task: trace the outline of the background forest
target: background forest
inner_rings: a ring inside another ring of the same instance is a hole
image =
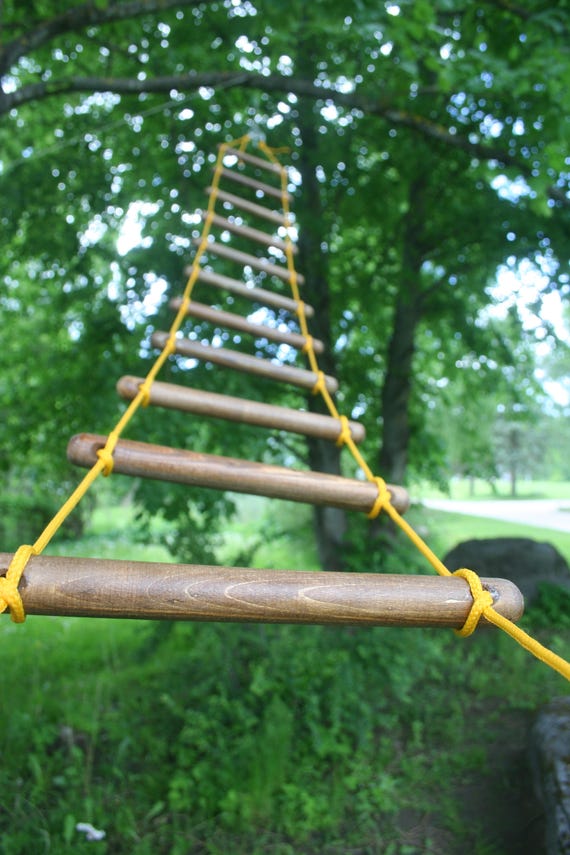
[[[568,481],[568,314],[570,235],[570,4],[497,0],[372,2],[205,0],[96,0],[80,3],[0,2],[0,325],[0,394],[1,548],[7,551],[34,539],[79,478],[64,461],[67,442],[75,431],[107,432],[122,410],[114,385],[121,374],[144,374],[154,359],[149,334],[170,325],[169,297],[180,295],[219,143],[247,133],[288,149],[301,270],[316,315],[310,331],[326,345],[321,367],[340,381],[339,406],[366,425],[365,457],[390,483],[446,487],[454,476],[479,478],[516,492],[521,478]],[[2,644],[34,674],[30,685],[9,688],[15,710],[1,750],[16,745],[28,757],[21,775],[7,762],[3,789],[13,793],[0,815],[6,852],[80,852],[75,820],[107,823],[109,837],[96,845],[108,852],[513,852],[471,825],[452,795],[465,776],[488,768],[483,729],[509,715],[515,744],[537,702],[562,689],[550,675],[526,679],[525,660],[493,636],[458,654],[457,641],[425,634],[218,627],[156,627],[41,620],[36,630],[5,628]],[[335,511],[268,510],[229,495],[110,478],[68,522],[53,550],[107,555],[110,541],[126,555],[194,561],[358,569],[415,569],[407,547],[378,528]],[[333,444],[221,426],[148,408],[128,435],[170,445],[351,475],[355,472]],[[273,400],[275,389],[196,365],[190,383],[245,397]],[[279,403],[312,409],[316,400],[279,389]],[[462,728],[480,709],[484,722],[466,747]],[[557,624],[541,630],[566,645],[564,621],[557,612]],[[451,777],[438,805],[431,796],[445,768]],[[495,675],[474,668],[480,654],[498,663]],[[160,378],[180,380],[182,364],[173,359]],[[207,325],[193,324],[199,337],[212,335]],[[460,697],[474,699],[467,714]],[[277,312],[274,323],[293,323]]]

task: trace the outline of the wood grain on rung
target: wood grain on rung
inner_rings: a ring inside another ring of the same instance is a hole
[[[226,178],[242,185],[247,186],[268,196],[282,200],[283,196],[281,188],[272,186],[249,177],[233,169],[222,169],[220,174],[221,178]],[[288,201],[292,200],[291,196],[287,191],[285,195]]]
[[[317,472],[300,470],[134,441],[118,440],[114,452],[114,472],[126,475],[275,498],[316,505],[331,506],[351,511],[370,512],[379,492],[375,483]],[[105,446],[107,438],[101,435],[82,434],[72,437],[68,445],[68,458],[71,463],[90,468],[98,461],[97,452]],[[409,505],[409,497],[404,487],[388,485],[392,504],[398,512],[404,513]]]
[[[295,314],[297,310],[297,304],[294,299],[282,296],[273,292],[255,287],[251,287],[239,280],[199,268],[198,280],[217,288],[229,291],[246,299],[263,304],[263,305],[285,310]],[[305,314],[307,318],[314,317],[314,308],[310,305],[304,302]],[[187,277],[191,275],[193,267],[189,266],[185,271]]]
[[[251,154],[248,152],[239,150],[229,146],[224,152],[224,156],[233,156],[246,163],[258,168],[264,169],[278,175],[281,175],[281,166],[277,163],[271,161]],[[222,143],[218,146],[221,147]]]
[[[218,242],[213,241],[209,241],[206,246],[206,253],[219,257],[234,261],[244,266],[259,270],[276,277],[286,282],[291,282],[291,273],[285,265],[280,266],[257,256],[237,250]],[[298,284],[302,285],[305,281],[304,277],[300,273],[296,272],[296,279]],[[201,238],[195,238],[191,242],[198,247],[201,243]]]
[[[266,207],[250,201],[231,193],[217,188],[216,195],[217,200],[228,203],[235,207],[254,215],[267,220],[279,226],[285,227],[287,224],[283,213],[270,209]],[[208,186],[205,191],[210,196],[214,191],[213,186]]]
[[[253,356],[229,349],[225,347],[214,347],[184,338],[178,338],[176,342],[176,353],[191,358],[197,359],[279,382],[288,383],[297,387],[312,390],[318,379],[316,374],[311,371]],[[151,337],[151,342],[154,347],[162,350],[166,345],[168,338],[168,332],[154,332]],[[338,390],[338,383],[335,378],[325,375],[325,385],[329,392],[333,393]]]
[[[207,417],[211,417],[268,428],[282,430],[308,436],[312,436],[336,442],[340,434],[340,422],[332,417],[283,407],[163,382],[155,380],[150,389],[150,404],[187,412]],[[117,389],[120,395],[127,400],[135,398],[143,381],[142,377],[124,376],[117,382]],[[356,444],[364,440],[365,428],[357,422],[349,421],[352,438]]]
[[[186,309],[186,314],[217,326],[236,330],[253,336],[258,339],[265,339],[285,344],[300,350],[305,346],[307,339],[300,334],[269,326],[268,324],[256,323],[249,321],[242,316],[222,310],[216,309],[198,302],[191,300]],[[319,340],[313,338],[312,342],[315,353],[320,354],[324,349],[323,343]],[[177,312],[182,304],[182,298],[173,298],[168,305]]]
[[[20,583],[20,592],[26,614],[43,615],[234,622],[461,628],[468,616],[472,601],[468,583],[457,577],[273,570],[259,570],[219,566],[152,563],[38,555],[29,560]],[[482,578],[483,587],[492,594],[496,611],[514,622],[521,616],[524,604],[520,590],[508,580]],[[13,556],[8,553],[0,553],[0,574],[4,574]]]
[[[297,247],[291,240],[290,245],[282,239],[272,234],[246,225],[215,214],[211,215],[211,222],[216,226],[231,232],[237,235],[258,243],[266,247],[274,247],[286,254],[288,247],[294,255],[298,252]],[[207,211],[201,211],[200,214],[203,221],[205,222],[209,216]]]

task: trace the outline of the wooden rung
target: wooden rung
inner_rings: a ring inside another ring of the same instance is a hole
[[[291,274],[286,266],[280,266],[267,261],[267,260],[235,249],[215,241],[208,241],[206,248],[206,253],[237,262],[242,265],[263,271],[280,279],[287,282],[291,282]],[[296,280],[299,285],[304,284],[304,277],[300,274],[296,272]],[[198,247],[201,243],[201,238],[195,238],[191,242]]]
[[[271,623],[462,628],[473,604],[469,588],[464,579],[454,577],[313,571],[262,570],[217,566],[168,564],[39,555],[29,559],[20,584],[20,592],[26,614],[94,617]],[[524,603],[520,590],[508,580],[482,578],[483,587],[492,593],[495,611],[514,622],[522,615]],[[13,555],[4,553],[0,555],[0,574],[5,574]]]
[[[193,358],[280,382],[289,383],[301,388],[312,390],[318,379],[314,372],[285,364],[276,363],[269,360],[249,355],[223,347],[214,347],[184,338],[178,338],[176,342],[176,353],[186,357]],[[154,332],[151,337],[152,346],[162,350],[165,346],[169,337],[167,332]],[[325,383],[327,390],[331,393],[337,392],[338,387],[337,379],[325,375]]]
[[[225,155],[234,156],[245,163],[249,164],[258,168],[264,169],[278,175],[281,175],[281,166],[278,164],[266,159],[255,156],[245,151],[244,151],[230,147],[225,150]],[[221,143],[218,147],[221,147]]]
[[[227,202],[235,207],[281,226],[285,227],[287,223],[282,213],[272,210],[228,192],[218,189],[216,193],[216,198],[223,202]],[[208,186],[205,192],[210,196],[214,191],[213,186]]]
[[[269,185],[251,178],[235,170],[229,169],[222,169],[220,173],[220,177],[229,179],[239,184],[250,187],[263,193],[268,196],[282,200],[283,196],[281,188]],[[288,201],[292,201],[292,196],[287,191],[285,195]]]
[[[240,315],[212,308],[204,304],[191,300],[186,309],[186,313],[191,316],[218,326],[237,330],[253,336],[258,339],[263,338],[288,345],[300,350],[306,345],[306,338],[299,334],[274,328],[266,324],[252,322]],[[312,339],[313,348],[317,354],[323,353],[324,347],[320,340]],[[169,304],[174,311],[178,311],[182,303],[182,298],[173,298]]]
[[[335,441],[339,438],[340,432],[339,420],[323,415],[288,408],[163,382],[155,380],[150,389],[150,404],[208,417],[219,418],[234,422],[242,423]],[[132,400],[138,394],[143,378],[124,375],[117,383],[117,390],[123,399]],[[357,422],[349,421],[351,436],[356,444],[364,440],[365,428]]]
[[[297,253],[297,247],[292,241],[288,244],[283,240],[264,231],[240,224],[214,213],[211,217],[211,222],[220,228],[225,229],[235,234],[256,242],[268,247],[274,247],[286,254],[289,245],[292,253]],[[208,211],[201,211],[201,217],[204,222],[208,217]]]
[[[127,440],[118,440],[114,452],[114,472],[127,475],[228,491],[251,494],[304,503],[329,506],[351,511],[369,512],[376,501],[378,489],[375,483],[312,471],[298,470],[261,463]],[[66,452],[71,463],[90,468],[98,461],[97,451],[105,447],[107,439],[104,435],[80,434],[71,438]],[[409,507],[409,497],[404,487],[387,485],[394,508],[401,514]]]
[[[295,300],[264,289],[248,286],[242,281],[201,268],[199,268],[198,279],[205,283],[221,289],[229,291],[254,302],[259,302],[264,305],[288,311],[295,315],[297,311],[297,304]],[[305,317],[310,318],[314,316],[314,308],[310,305],[304,302]],[[185,269],[185,275],[189,277],[194,267],[190,266]]]

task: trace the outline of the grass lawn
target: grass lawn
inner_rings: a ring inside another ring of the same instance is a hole
[[[510,485],[505,481],[495,482],[495,490],[488,482],[481,479],[452,479],[449,492],[444,492],[428,484],[421,484],[413,490],[415,496],[423,499],[432,498],[450,498],[458,500],[465,500],[512,499],[510,492]],[[520,480],[517,485],[517,496],[513,498],[528,499],[570,499],[570,482],[566,481],[557,482],[549,481],[534,481]]]
[[[0,622],[3,659],[1,696],[0,833],[3,855],[37,853],[123,855],[264,855],[345,855],[348,851],[378,855],[460,855],[517,855],[524,850],[540,855],[539,824],[528,821],[540,812],[530,792],[526,739],[533,712],[541,703],[565,691],[564,681],[499,632],[483,631],[464,641],[444,631],[317,627],[184,624],[32,617],[21,627],[4,618]],[[224,560],[249,549],[255,566],[314,567],[315,555],[304,507],[241,501],[237,518],[228,526]],[[56,553],[168,561],[166,549],[132,543],[133,510],[124,505],[96,512],[84,539],[52,547]],[[440,555],[461,539],[504,534],[505,523],[413,508],[410,519]],[[537,625],[541,641],[570,656],[570,627]],[[524,535],[552,541],[570,557],[570,535],[524,529]],[[105,838],[95,843],[76,827],[83,821],[105,831]]]

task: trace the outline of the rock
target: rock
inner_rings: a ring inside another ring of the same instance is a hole
[[[530,738],[530,753],[533,782],[536,794],[544,809],[545,817],[546,855],[570,855],[570,697],[562,697],[556,699],[541,709],[532,728]]]
[[[538,542],[528,538],[494,538],[464,541],[449,552],[442,561],[452,571],[463,567],[474,570],[482,576],[505,578],[515,583],[523,594],[528,607],[537,597],[539,583],[546,582],[570,589],[570,568],[562,555],[549,543]]]

